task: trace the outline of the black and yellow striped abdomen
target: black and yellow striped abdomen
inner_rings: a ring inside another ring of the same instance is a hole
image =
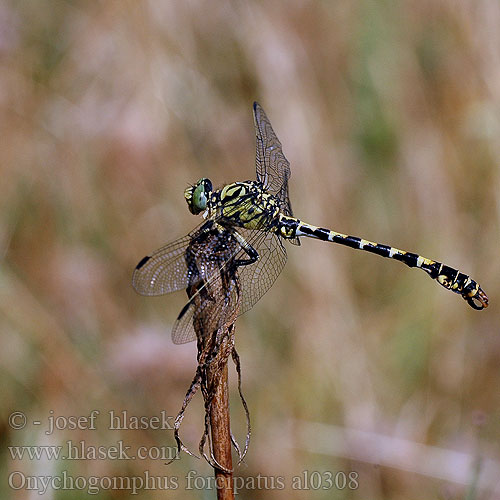
[[[488,298],[478,284],[467,275],[447,265],[424,257],[415,253],[404,251],[388,245],[373,242],[354,236],[347,235],[324,228],[314,226],[291,217],[280,215],[278,234],[285,238],[291,238],[304,236],[340,244],[379,255],[383,257],[399,260],[410,267],[416,267],[423,270],[445,288],[461,295],[472,308],[480,310],[488,306]]]

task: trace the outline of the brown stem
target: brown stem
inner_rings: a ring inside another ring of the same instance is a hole
[[[231,439],[228,388],[228,368],[226,364],[222,371],[212,403],[211,407],[210,418],[213,453],[216,461],[228,471],[232,471]],[[233,483],[233,477],[232,472],[225,472],[219,469],[215,468],[215,474],[217,489],[217,500],[234,500]]]

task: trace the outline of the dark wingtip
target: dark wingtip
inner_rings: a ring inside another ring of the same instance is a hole
[[[145,256],[137,265],[135,269],[138,270],[151,258],[149,256]]]

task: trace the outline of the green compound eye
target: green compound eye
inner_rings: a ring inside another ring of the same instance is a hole
[[[199,211],[205,210],[207,201],[203,183],[201,184],[196,187],[193,194],[193,204],[195,208]]]
[[[188,203],[190,210],[193,214],[198,214],[203,211],[207,208],[207,203],[208,197],[212,189],[212,184],[210,180],[206,178],[202,178],[193,186],[186,191],[186,199]]]

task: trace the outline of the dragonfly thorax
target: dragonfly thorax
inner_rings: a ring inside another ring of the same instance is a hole
[[[197,183],[187,188],[184,193],[185,198],[189,209],[192,214],[196,215],[204,211],[207,207],[207,203],[213,188],[211,181],[207,178],[201,178]]]
[[[268,193],[260,182],[256,181],[246,181],[244,182],[237,182],[224,186],[221,190],[213,192],[210,201],[211,208],[215,209],[217,216],[223,220],[231,224],[249,229],[258,230],[270,229],[277,221],[280,210],[279,201],[276,197]]]

